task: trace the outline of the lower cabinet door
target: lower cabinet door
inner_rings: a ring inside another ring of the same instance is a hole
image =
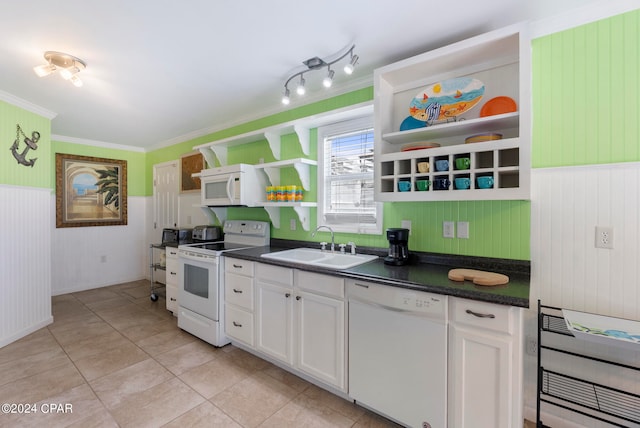
[[[448,402],[450,426],[460,428],[510,428],[514,403],[512,398],[513,342],[512,337],[473,329],[457,325],[450,325],[449,398]]]
[[[297,291],[295,301],[297,316],[296,326],[298,330],[297,367],[302,371],[322,381],[345,391],[345,305],[344,301],[314,294]]]
[[[272,357],[289,364],[293,364],[292,337],[292,309],[293,293],[291,289],[267,283],[257,279],[256,284],[256,301],[257,333],[256,348]]]

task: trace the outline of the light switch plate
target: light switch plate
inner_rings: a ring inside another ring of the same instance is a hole
[[[469,222],[457,222],[457,238],[468,239],[469,237]]]
[[[447,221],[443,222],[443,237],[446,238],[454,238],[454,231],[455,227],[453,221]]]

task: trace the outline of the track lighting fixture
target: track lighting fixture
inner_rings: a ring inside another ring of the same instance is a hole
[[[76,87],[81,87],[83,84],[82,80],[79,78],[78,73],[86,68],[86,64],[78,58],[68,54],[54,51],[48,51],[44,53],[44,57],[47,62],[47,64],[34,67],[34,72],[40,77],[44,77],[58,70],[59,70],[61,77],[69,81]]]
[[[291,101],[290,96],[289,83],[299,75],[300,79],[296,88],[296,93],[301,96],[306,93],[304,74],[312,71],[324,69],[326,66],[327,74],[321,82],[326,89],[332,86],[335,73],[331,66],[349,56],[350,62],[343,67],[346,74],[352,74],[359,57],[353,53],[355,46],[354,44],[346,50],[333,55],[333,59],[324,59],[317,57],[311,58],[302,62],[306,68],[291,75],[286,81],[284,85],[284,91],[282,101],[283,105],[288,105]]]

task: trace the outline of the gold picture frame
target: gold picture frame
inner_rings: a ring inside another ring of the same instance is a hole
[[[73,227],[108,226],[127,225],[127,161],[67,154],[56,153],[56,228]]]
[[[199,192],[201,188],[201,182],[199,177],[192,177],[192,173],[198,173],[204,169],[204,156],[199,152],[193,152],[181,156],[180,161],[180,193],[192,193]]]

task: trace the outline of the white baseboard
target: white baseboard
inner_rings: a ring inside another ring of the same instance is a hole
[[[51,316],[47,318],[22,330],[15,333],[10,336],[6,337],[0,339],[0,348],[1,348],[32,333],[52,323],[53,323],[53,317]]]

